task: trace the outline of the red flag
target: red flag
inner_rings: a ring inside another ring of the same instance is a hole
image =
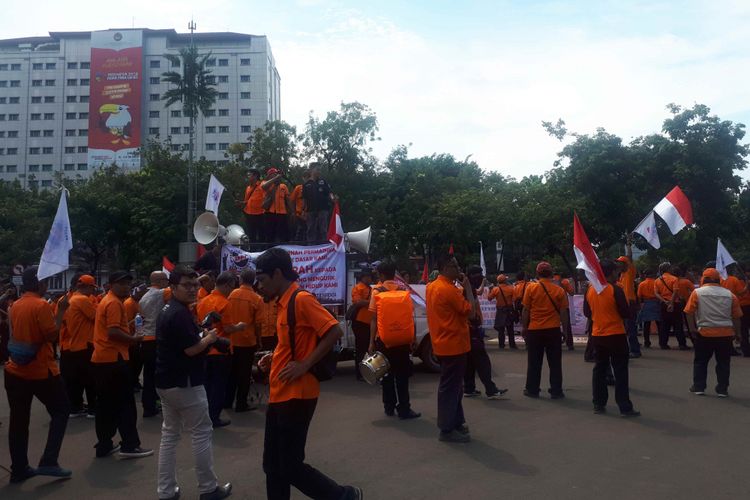
[[[449,252],[448,250],[449,255],[454,255],[454,250],[452,242],[449,247]]]
[[[667,224],[672,234],[676,234],[687,225],[693,224],[693,216],[691,204],[679,186],[675,186],[656,206],[654,210]]]
[[[425,259],[423,271],[421,279],[422,282],[426,284],[429,280],[429,270],[428,261],[426,257],[425,258]]]
[[[162,271],[169,276],[169,275],[174,268],[176,266],[165,256],[163,256],[162,263]]]
[[[206,252],[206,250],[204,246],[200,244],[197,243],[196,246],[197,244],[196,260],[201,258]]]
[[[338,248],[344,243],[344,234],[341,221],[339,205],[338,201],[336,201],[332,212],[327,235],[328,240]]]
[[[576,267],[584,271],[590,283],[596,290],[598,294],[606,287],[607,281],[599,263],[599,260],[576,214],[574,212],[574,250],[578,263]]]

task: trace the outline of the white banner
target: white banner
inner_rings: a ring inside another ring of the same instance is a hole
[[[46,243],[41,257],[37,273],[37,278],[41,280],[67,270],[69,266],[69,252],[73,247],[71,230],[67,206],[66,190],[63,189],[56,214]]]
[[[332,243],[323,245],[307,246],[281,245],[277,248],[282,248],[290,254],[294,269],[300,276],[298,282],[301,288],[314,294],[322,304],[340,304],[344,303],[346,287],[346,260],[344,251],[337,251]],[[255,268],[255,261],[263,252],[251,253],[230,245],[223,245],[221,271],[229,270],[239,272],[247,268]]]
[[[225,188],[216,177],[212,174],[210,178],[205,207],[205,211],[210,211],[217,215],[221,198]]]

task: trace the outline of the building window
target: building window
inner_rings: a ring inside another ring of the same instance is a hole
[[[32,155],[36,155],[40,154],[40,150],[41,151],[39,147],[30,147],[29,150],[29,154]]]
[[[19,131],[8,131],[7,134],[8,138],[18,138]]]
[[[150,84],[159,84],[160,82],[160,78],[158,77],[150,77]]]
[[[5,138],[5,131],[0,131],[0,138]]]
[[[68,137],[72,137],[76,136],[76,130],[74,129],[66,129],[65,132],[65,136]]]
[[[88,103],[89,101],[89,96],[87,95],[83,95],[79,97],[79,102],[82,103]]]
[[[42,180],[41,183],[42,187],[51,187],[52,185],[52,180]]]
[[[39,172],[39,166],[38,164],[28,165],[28,171],[31,172]]]
[[[46,80],[45,81],[45,86],[51,87],[49,86],[55,86],[55,80],[53,79],[48,79]]]
[[[6,115],[4,114],[0,114],[0,121],[5,121],[6,119]]]
[[[220,117],[224,117],[229,116],[229,109],[220,109],[219,111],[219,115]]]
[[[207,126],[206,128],[205,126],[205,131],[207,134],[211,134],[216,132],[216,127],[214,126]]]
[[[0,97],[0,104],[6,104],[7,100],[7,98],[5,97]]]
[[[149,118],[159,118],[160,114],[160,112],[158,111],[149,111]]]
[[[19,121],[19,114],[15,113],[10,113],[12,114],[8,114],[8,121]]]
[[[171,144],[170,149],[172,150],[170,151],[176,152],[180,151],[180,145],[176,144]]]
[[[251,99],[251,93],[249,92],[241,92],[240,94],[240,98],[243,99]]]
[[[64,149],[64,153],[67,154],[74,154],[75,152],[75,147],[73,146],[66,146]]]
[[[81,119],[88,119],[89,115],[88,112],[82,112],[78,114],[78,118]]]
[[[21,64],[19,63],[14,63],[16,64],[11,64],[11,71],[20,71],[21,69]]]
[[[42,70],[43,68],[43,64],[41,63],[33,63],[32,66],[32,70]]]
[[[6,168],[6,172],[9,173],[16,173],[17,171],[17,166],[15,165],[7,165]]]
[[[51,164],[43,164],[42,167],[42,171],[45,172],[51,172],[53,169],[53,165]]]
[[[32,80],[32,87],[41,87],[42,85],[42,80]]]
[[[159,135],[159,128],[157,127],[150,127],[149,130],[149,134],[152,135]]]
[[[220,143],[219,146],[219,150],[221,151],[225,151],[228,149],[229,143]]]
[[[56,63],[46,63],[45,65],[45,69],[48,70],[55,70],[56,68]]]
[[[150,63],[150,68],[152,68],[156,69],[160,68],[160,60],[151,60]]]
[[[12,147],[14,148],[7,148],[6,150],[6,154],[9,155],[17,155],[18,153],[18,148],[16,147]]]
[[[66,102],[69,103],[76,103],[77,101],[77,97],[75,96],[67,96],[66,98]]]
[[[83,86],[88,86],[90,83],[90,79],[86,78],[82,79],[80,79],[80,85]]]
[[[177,118],[181,117],[181,111],[179,110],[171,110],[170,116],[173,118]]]
[[[75,164],[69,163],[65,164],[64,165],[64,170],[67,171],[71,171],[75,169]]]
[[[188,126],[184,127],[183,128],[183,133],[186,134],[190,134],[190,127]]]
[[[211,117],[216,116],[216,110],[212,109],[208,109],[204,115],[206,117]]]
[[[54,137],[54,130],[44,130],[43,133],[43,137]]]
[[[81,62],[80,65],[80,69],[90,69],[90,63],[88,62]]]
[[[5,151],[5,149],[4,148],[0,148],[0,156],[4,155]]]
[[[29,116],[32,121],[39,120],[41,119],[41,114],[39,113],[33,113]],[[1,116],[5,117],[3,116],[5,115],[0,115]]]
[[[251,109],[247,109],[241,109],[241,116],[251,116]]]
[[[0,71],[7,71],[8,69],[8,64],[0,64]]]
[[[244,133],[251,133],[252,129],[252,127],[248,125],[245,125],[241,126],[241,132]]]
[[[179,59],[178,59],[171,61],[171,66],[174,67],[180,67],[181,65],[181,63]]]
[[[206,65],[207,67],[211,67],[216,66],[216,60],[215,58],[211,58],[206,61]]]
[[[209,151],[215,151],[216,149],[216,144],[214,143],[207,143],[205,149]]]
[[[88,169],[88,165],[85,163],[81,163],[77,164],[77,170],[82,171],[84,171]]]
[[[219,133],[229,133],[229,126],[219,126],[218,131],[219,129]]]
[[[29,136],[32,137],[40,137],[41,135],[41,131],[39,130],[30,130],[29,132]]]
[[[176,135],[174,134],[180,134],[180,127],[171,127],[170,130],[170,134]]]
[[[76,119],[77,115],[77,114],[73,112],[69,112],[65,114],[65,118],[69,120],[71,120]]]
[[[20,97],[14,96],[16,97],[10,97],[9,99],[9,103],[12,104],[19,104],[20,102]]]
[[[250,75],[241,75],[240,77],[240,81],[244,83],[247,83],[251,81]]]
[[[229,79],[228,75],[221,75],[219,76],[218,77],[218,82],[221,83],[228,83]]]
[[[54,120],[55,114],[53,113],[44,113],[44,120]]]
[[[251,63],[251,59],[249,58],[241,58],[240,61],[240,65],[243,66],[249,66]]]
[[[229,60],[227,59],[219,59],[218,62],[220,67],[224,67],[229,66]]]
[[[7,80],[3,80],[1,81],[0,82],[0,88],[6,88],[8,86],[8,82]]]
[[[53,154],[53,147],[46,147],[42,148],[42,153],[45,154]]]
[[[214,85],[216,82],[216,77],[212,75],[208,75],[210,76],[206,76],[206,83],[210,85]]]
[[[54,103],[55,101],[55,96],[45,96],[44,99],[44,103]]]
[[[77,148],[78,153],[87,153],[87,146],[78,146],[78,150]]]
[[[11,80],[10,83],[10,87],[15,88],[17,88],[21,86],[20,84],[20,80]]]
[[[76,79],[67,79],[67,81],[66,85],[69,86],[77,86],[78,80]]]
[[[78,134],[81,137],[87,137],[88,135],[88,129],[79,129]]]
[[[226,100],[229,98],[229,94],[225,92],[220,92],[217,97],[219,101],[220,100]]]
[[[77,69],[78,67],[78,63],[74,62],[68,62],[67,65],[67,69],[70,70]]]
[[[160,94],[156,93],[149,95],[149,100],[153,102],[155,101],[159,101],[160,97]]]

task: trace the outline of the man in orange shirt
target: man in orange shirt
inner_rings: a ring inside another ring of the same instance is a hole
[[[370,323],[374,314],[369,309],[372,292],[372,271],[367,269],[360,272],[358,282],[352,289],[352,307],[357,309],[351,324],[353,333],[355,338],[355,372],[357,380],[361,381],[364,380],[360,372],[360,364],[363,360],[369,346],[370,340]]]
[[[235,322],[232,315],[232,308],[227,298],[234,289],[236,284],[236,277],[231,271],[226,271],[217,276],[215,289],[197,304],[198,319],[202,324],[211,313],[215,313],[220,317],[212,322],[212,327],[216,329],[219,340],[208,352],[206,376],[206,390],[209,406],[209,412],[214,428],[224,427],[232,422],[221,418],[221,411],[225,403],[227,384],[231,370],[231,360],[229,352],[230,335],[245,329],[248,325],[242,322]],[[223,350],[222,345],[228,347]]]
[[[527,377],[524,392],[525,397],[539,398],[542,365],[545,352],[550,372],[550,387],[548,391],[553,399],[563,399],[562,374],[561,324],[566,330],[564,334],[568,335],[567,326],[564,320],[568,309],[567,295],[562,288],[552,283],[553,271],[549,263],[542,261],[537,266],[536,270],[538,281],[529,284],[523,297],[522,329],[522,333],[527,343]]]
[[[655,281],[654,287],[657,298],[661,303],[661,320],[659,334],[660,349],[670,349],[668,344],[670,331],[674,331],[680,350],[689,350],[684,336],[682,313],[683,305],[680,301],[679,294],[675,293],[678,287],[678,277],[673,274],[672,264],[665,262],[659,266],[660,277]]]
[[[265,193],[263,202],[267,241],[268,243],[279,242],[286,242],[289,240],[288,221],[287,217],[289,201],[289,191],[287,186],[282,181],[282,173],[277,169],[273,167],[267,170],[266,180],[262,182],[261,187]]]
[[[67,300],[60,301],[56,317],[51,306],[42,297],[47,289],[46,281],[38,282],[37,277],[37,266],[26,268],[22,275],[23,293],[9,310],[12,338],[9,345],[10,359],[5,366],[4,381],[10,412],[9,435],[8,440],[11,459],[11,483],[18,483],[36,475],[46,475],[65,478],[72,476],[72,471],[59,467],[58,458],[65,432],[70,408],[65,387],[55,360],[52,344],[57,338],[68,305]],[[29,466],[28,454],[29,425],[31,406],[34,397],[40,400],[51,417],[45,450],[36,469]]]
[[[342,335],[338,322],[310,293],[301,291],[297,283],[298,275],[293,269],[291,258],[285,250],[273,247],[257,258],[256,267],[259,290],[266,300],[278,299],[279,309],[277,327],[279,342],[274,352],[265,356],[260,363],[261,370],[270,371],[270,394],[266,420],[263,466],[266,476],[267,498],[272,499],[289,499],[292,485],[309,498],[352,500],[363,498],[361,489],[349,486],[342,486],[304,462],[307,435],[320,392],[318,380],[310,371],[316,363],[329,353]],[[294,331],[289,332],[290,302],[293,303]],[[291,344],[290,335],[294,335],[294,349]]]
[[[526,278],[525,272],[521,271],[516,274],[516,280],[514,284],[513,298],[513,302],[515,313],[514,323],[517,323],[520,319],[522,315],[523,305],[522,300],[529,282]]]
[[[252,377],[252,369],[255,353],[259,347],[261,334],[260,319],[259,311],[262,300],[252,287],[255,282],[255,271],[251,269],[244,269],[240,274],[240,287],[230,292],[228,299],[231,309],[231,315],[232,319],[246,325],[243,329],[235,332],[230,336],[232,353],[231,368],[225,399],[224,408],[235,408],[235,412],[244,412],[255,409],[248,404],[248,398]]]
[[[690,330],[696,341],[693,368],[693,384],[689,391],[697,395],[705,395],[708,362],[715,354],[717,381],[716,392],[719,397],[728,397],[728,390],[733,336],[740,337],[740,319],[743,315],[738,298],[728,290],[720,286],[721,278],[718,271],[713,268],[706,268],[702,275],[702,286],[692,292],[685,308]]]
[[[636,317],[637,317],[638,307],[635,285],[636,270],[632,258],[632,234],[627,236],[626,249],[626,255],[619,257],[616,262],[620,275],[618,284],[625,294],[629,307],[630,314],[625,320],[625,326],[627,334],[630,353],[630,358],[641,358],[641,353],[640,344],[638,340],[638,335]]]
[[[498,333],[499,348],[504,350],[506,331],[507,331],[509,349],[517,349],[514,332],[513,309],[513,303],[514,287],[507,283],[507,276],[501,273],[497,278],[498,285],[490,290],[487,300],[495,300],[496,304],[496,314],[494,324],[494,328]]]
[[[470,442],[469,429],[465,422],[462,404],[464,378],[466,373],[467,355],[471,349],[469,326],[469,319],[475,312],[477,306],[469,279],[460,272],[458,263],[452,255],[443,254],[438,257],[438,278],[426,287],[426,306],[428,326],[434,354],[438,357],[441,368],[440,384],[438,390],[438,426],[440,430],[439,440],[449,442]],[[456,287],[455,282],[460,279],[463,290]]]
[[[243,211],[245,215],[246,227],[246,232],[250,243],[255,243],[267,241],[265,235],[263,202],[264,192],[260,185],[260,172],[256,169],[249,170],[249,182],[244,195],[244,204]]]
[[[574,341],[570,324],[570,309],[563,318],[565,326],[563,330],[567,332],[564,339],[563,339],[569,351],[575,350],[574,345]],[[574,290],[568,279],[564,279],[560,273],[554,273],[553,276],[552,282],[564,290],[567,295],[571,297],[574,293]]]
[[[207,273],[200,275],[198,279],[201,286],[198,291],[197,298],[199,302],[206,297],[214,290],[215,286],[215,275],[208,271]]]
[[[67,389],[68,398],[71,404],[71,417],[87,416],[94,419],[96,406],[96,391],[94,381],[91,374],[91,358],[93,351],[93,335],[97,306],[92,299],[97,283],[92,275],[81,275],[76,282],[76,290],[69,299],[69,306],[64,316],[67,332],[67,339],[60,342],[60,370]],[[84,388],[86,393],[87,408],[84,408],[83,399]]]
[[[623,289],[618,283],[620,265],[608,259],[601,259],[600,264],[602,271],[608,282],[604,289],[599,294],[594,287],[590,287],[586,294],[583,307],[584,315],[592,321],[592,343],[594,347],[595,364],[592,378],[594,413],[605,414],[608,397],[607,378],[611,368],[614,375],[615,389],[615,399],[622,417],[640,417],[640,412],[634,410],[629,397],[628,365],[629,357],[628,338],[624,321],[631,316],[631,306]]]
[[[727,267],[728,277],[722,282],[722,286],[728,289],[738,298],[743,314],[741,318],[740,343],[741,350],[744,357],[750,357],[750,290],[748,287],[748,281],[744,274],[736,263]]]
[[[657,332],[660,328],[661,314],[661,303],[656,295],[655,288],[655,274],[653,269],[646,269],[643,273],[644,278],[638,286],[637,297],[640,304],[640,309],[638,317],[638,321],[643,324],[644,348],[651,348],[650,334],[651,330],[651,323],[655,322],[657,326]]]
[[[294,233],[293,238],[296,244],[304,244],[306,241],[306,234],[307,230],[306,225],[306,212],[305,201],[303,195],[303,186],[310,178],[310,174],[309,170],[305,170],[302,175],[302,184],[296,186],[292,192],[290,197],[290,201],[293,205],[294,209]]]
[[[125,271],[114,271],[109,278],[110,290],[98,305],[94,329],[94,351],[92,357],[92,370],[97,389],[96,431],[98,441],[95,447],[97,458],[105,457],[119,451],[120,456],[124,458],[139,458],[153,455],[153,450],[142,448],[137,429],[137,411],[133,392],[132,375],[128,365],[129,355],[129,347],[142,341],[142,337],[131,335],[128,324],[124,301],[130,295],[132,276]],[[114,446],[112,439],[118,430],[121,438],[120,445]]]

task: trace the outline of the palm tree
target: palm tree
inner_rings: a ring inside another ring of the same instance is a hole
[[[196,211],[197,190],[196,175],[193,163],[194,122],[199,112],[206,115],[211,106],[215,103],[218,93],[210,77],[211,71],[206,68],[206,64],[212,53],[199,55],[196,46],[192,45],[180,49],[179,55],[171,54],[164,54],[165,58],[169,61],[172,67],[181,67],[182,71],[169,71],[162,74],[162,82],[168,83],[174,86],[162,95],[162,100],[166,101],[165,106],[169,107],[178,102],[182,104],[183,113],[189,117],[189,150],[188,183],[187,234],[187,241],[192,241],[192,227]]]

